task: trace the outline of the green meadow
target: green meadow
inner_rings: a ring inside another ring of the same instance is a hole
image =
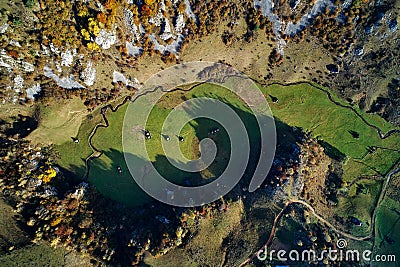
[[[301,128],[319,141],[325,148],[327,154],[342,163],[343,173],[342,178],[347,184],[360,176],[371,175],[384,176],[399,158],[400,138],[396,133],[385,139],[381,139],[376,130],[364,123],[352,110],[337,105],[328,98],[326,93],[306,83],[288,86],[274,85],[260,88],[267,99],[277,123],[277,131],[284,131],[282,125]],[[223,130],[214,137],[218,150],[216,162],[200,173],[189,173],[176,169],[168,163],[161,146],[162,134],[161,129],[165,119],[175,106],[189,99],[197,97],[209,97],[217,99],[229,105],[237,113],[244,123],[249,134],[252,149],[256,150],[259,139],[258,126],[249,108],[233,93],[221,87],[210,84],[202,84],[189,91],[175,91],[164,95],[153,109],[147,122],[146,129],[152,133],[152,139],[146,141],[146,146],[149,157],[158,171],[178,184],[204,184],[216,177],[224,170],[229,159],[230,147],[229,139]],[[148,203],[150,199],[136,184],[130,175],[126,166],[122,150],[122,128],[127,104],[115,112],[107,111],[107,116],[110,126],[106,128],[99,128],[92,141],[93,145],[104,152],[102,156],[91,161],[91,166],[88,178],[91,183],[95,184],[100,192],[111,199],[133,206]],[[56,147],[60,155],[59,164],[67,170],[84,172],[84,159],[91,154],[87,141],[88,136],[100,119],[98,110],[91,121],[85,119],[80,128],[78,136],[81,142],[77,144],[70,141]],[[180,135],[184,137],[184,142],[179,143],[181,151],[186,158],[195,159],[199,157],[199,141],[208,136],[210,129],[221,126],[214,121],[207,119],[197,119],[190,122],[183,127]],[[381,181],[367,181],[365,185],[371,189],[365,194],[351,194],[351,199],[341,198],[337,209],[339,214],[344,215],[348,214],[350,205],[355,211],[355,215],[366,221],[370,220],[371,213],[381,186]],[[365,120],[381,129],[385,133],[395,127],[378,116],[364,113],[356,108]],[[344,105],[349,105],[333,95],[334,100]],[[139,158],[145,158],[145,155],[132,155]],[[279,99],[277,103],[272,102],[274,98]],[[355,190],[348,188],[350,192]]]

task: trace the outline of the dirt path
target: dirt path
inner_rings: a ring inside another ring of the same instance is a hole
[[[134,102],[139,98],[159,90],[163,92],[185,91],[189,91],[207,82],[201,82],[192,86],[187,89],[183,89],[179,87],[169,91],[165,90],[161,87],[156,87],[152,90],[146,91],[140,94],[132,96],[126,96],[123,102],[114,107],[110,104],[102,108],[101,113],[103,118],[103,122],[95,126],[94,130],[91,133],[88,138],[88,142],[93,152],[85,161],[86,169],[83,179],[87,180],[89,173],[90,165],[90,161],[101,156],[103,152],[92,144],[92,140],[98,129],[99,128],[107,128],[109,125],[108,120],[106,116],[107,111],[110,110],[115,113],[118,109],[129,101]],[[393,129],[385,133],[378,127],[370,123],[355,109],[351,106],[342,104],[334,100],[331,93],[327,90],[308,81],[303,81],[291,83],[282,83],[277,81],[269,83],[264,83],[260,81],[250,78],[257,84],[259,84],[263,86],[278,85],[286,87],[295,85],[306,84],[312,87],[325,93],[330,101],[336,105],[344,108],[352,110],[366,125],[376,130],[378,134],[381,139],[385,139],[392,135],[396,133],[400,133],[400,129]],[[231,75],[237,77],[241,77],[238,75]],[[232,77],[228,75],[226,78]]]
[[[374,125],[366,120],[355,108],[349,105],[345,105],[333,99],[332,93],[322,87],[311,82],[305,81],[296,82],[292,83],[283,83],[276,81],[269,83],[263,83],[259,81],[253,79],[253,81],[263,86],[278,85],[285,87],[291,86],[295,85],[306,84],[316,89],[325,93],[330,101],[336,105],[341,107],[344,108],[349,109],[356,114],[356,116],[360,118],[366,125],[376,130],[378,134],[381,139],[385,139],[396,133],[400,133],[400,129],[394,129],[390,130],[386,133],[383,132],[378,126]]]

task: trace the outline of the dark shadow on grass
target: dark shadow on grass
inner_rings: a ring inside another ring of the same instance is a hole
[[[277,140],[276,153],[273,165],[261,188],[251,194],[244,190],[248,185],[257,165],[260,153],[260,129],[254,115],[222,98],[217,98],[213,95],[206,95],[206,97],[215,98],[226,104],[238,114],[245,126],[250,140],[250,159],[244,174],[237,186],[227,195],[225,199],[237,200],[240,196],[244,200],[244,204],[248,217],[243,219],[243,224],[262,229],[258,236],[249,240],[257,240],[257,244],[244,243],[243,247],[247,246],[252,250],[264,244],[268,238],[270,227],[273,223],[275,214],[267,195],[272,193],[275,185],[283,182],[281,168],[288,161],[299,161],[299,147],[296,143],[302,141],[305,136],[301,129],[291,127],[275,118],[275,124],[277,132]],[[162,207],[164,213],[176,218],[177,210],[170,206],[164,205],[152,200],[147,194],[142,191],[131,176],[126,165],[123,152],[110,147],[101,157],[108,157],[111,163],[105,164],[103,160],[97,159],[92,160],[89,175],[89,181],[97,186],[98,191],[107,197],[100,202],[96,203],[95,216],[103,220],[107,217],[107,211],[112,216],[117,212],[125,211],[124,205],[117,204],[117,201],[131,207],[132,214],[144,214],[139,219],[141,223],[135,223],[135,228],[148,223],[153,225],[142,229],[152,229],[157,233],[167,226],[153,222],[154,218],[146,217],[151,207]],[[210,138],[209,131],[213,128],[221,128],[217,135],[211,137],[215,142],[218,148],[217,161],[210,165],[209,172],[217,177],[227,164],[225,157],[230,154],[230,141],[222,126],[214,121],[201,118],[190,124],[195,130],[197,139]],[[194,186],[210,182],[213,179],[207,180],[203,179],[201,174],[184,172],[175,168],[164,155],[157,155],[156,160],[152,163],[158,171],[172,182],[185,186]],[[325,152],[334,159],[343,160],[345,155],[327,143],[322,141],[320,144],[325,147]],[[124,231],[117,231],[115,242],[121,245],[121,251],[126,250],[122,246],[128,237]],[[138,162],[145,163],[144,160],[135,155],[125,155],[126,157]],[[240,235],[233,235],[229,236],[230,243],[239,242]],[[243,258],[243,254],[247,255],[249,250],[245,250],[233,256],[237,259]],[[111,197],[115,202],[106,199]],[[110,204],[114,209],[111,213]],[[257,210],[253,215],[252,210]],[[114,217],[109,219],[114,222]],[[193,140],[185,140],[186,143]],[[105,209],[101,210],[103,205]]]
[[[318,142],[323,148],[324,146],[325,152],[326,154],[333,159],[337,160],[338,161],[343,161],[346,157],[346,155],[338,150],[338,149],[331,145],[325,141],[321,140],[318,140]]]
[[[96,159],[92,160],[89,174],[88,181],[96,186],[98,191],[105,196],[116,201],[131,207],[146,204],[153,200],[144,192],[141,189],[136,183],[132,177],[125,162],[124,154],[120,151],[112,148],[110,150],[104,151],[102,157],[108,157],[111,161],[110,166],[106,165],[102,159]],[[142,160],[134,155],[126,155],[133,161],[138,162]],[[121,168],[121,172],[117,169]]]

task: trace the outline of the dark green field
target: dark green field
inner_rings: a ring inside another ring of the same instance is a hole
[[[324,145],[329,156],[341,160],[343,169],[343,180],[349,184],[355,179],[363,175],[385,175],[399,157],[400,143],[399,135],[395,134],[385,139],[381,139],[376,130],[367,125],[351,110],[337,105],[330,100],[325,93],[309,84],[305,83],[289,86],[273,85],[261,88],[269,103],[274,116],[281,122],[290,126],[300,127],[305,131],[310,132],[312,137],[316,138]],[[209,169],[197,175],[192,175],[174,168],[167,164],[161,146],[161,127],[164,120],[174,106],[186,99],[203,96],[216,98],[230,105],[244,121],[248,130],[253,145],[257,143],[257,127],[249,110],[240,99],[227,90],[210,84],[204,84],[184,92],[178,91],[165,95],[154,108],[148,121],[147,129],[152,132],[154,137],[146,143],[149,156],[156,168],[176,183],[183,183],[190,177],[194,184],[200,184],[219,174],[226,164],[226,159],[229,154],[229,142],[223,131],[216,139],[220,153],[217,155],[218,163],[211,165]],[[92,161],[89,176],[89,181],[96,185],[104,195],[120,202],[133,206],[146,203],[150,200],[148,196],[140,190],[128,172],[122,152],[121,131],[127,104],[115,112],[108,111],[107,116],[110,124],[109,128],[99,128],[92,142],[94,146],[105,152],[101,157]],[[365,194],[352,194],[354,188],[348,188],[351,202],[345,198],[340,201],[337,209],[339,214],[344,215],[348,214],[350,205],[356,215],[365,221],[369,221],[381,185],[381,181],[373,182],[365,181],[366,185],[371,189]],[[185,142],[180,144],[182,152],[187,158],[195,159],[199,156],[198,141],[207,136],[208,131],[218,125],[213,121],[204,119],[194,121],[186,125],[180,134],[185,137]],[[58,147],[61,155],[60,164],[67,169],[78,165],[80,170],[84,167],[83,160],[89,153],[87,145],[84,141],[77,146],[72,141]],[[357,110],[368,122],[378,127],[385,133],[395,127],[376,115],[366,114]],[[82,124],[79,135],[82,141],[94,127],[89,120]],[[271,96],[278,98],[279,102],[274,104],[271,100]],[[332,96],[333,100],[347,106],[347,104]],[[377,147],[374,151],[370,152],[369,147]],[[122,174],[117,171],[118,167],[122,167]],[[142,159],[144,155],[134,155]]]

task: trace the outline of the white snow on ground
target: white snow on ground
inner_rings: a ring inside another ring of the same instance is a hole
[[[17,75],[14,79],[14,84],[13,88],[16,93],[20,93],[22,91],[24,83],[24,79],[19,75]]]
[[[35,100],[35,95],[39,94],[41,91],[41,87],[39,83],[37,83],[37,84],[26,90],[27,98],[33,100]]]
[[[149,20],[149,23],[153,24],[158,27],[160,27],[165,18],[164,15],[163,15],[161,10],[159,10],[157,14],[153,17],[152,16]]]
[[[327,8],[334,7],[334,3],[330,0],[317,0],[312,7],[307,13],[303,15],[299,22],[295,24],[292,22],[288,22],[286,26],[284,21],[280,20],[278,14],[274,14],[274,4],[273,0],[254,0],[254,4],[255,8],[261,9],[262,15],[267,18],[273,23],[273,29],[275,36],[276,34],[277,45],[280,53],[283,53],[283,49],[286,44],[285,44],[281,38],[282,32],[283,32],[287,35],[293,36],[297,34],[309,26],[312,20],[313,19]]]
[[[135,87],[136,88],[138,87],[139,83],[137,79],[134,79],[134,81],[131,81],[128,79],[121,73],[117,71],[114,71],[113,74],[113,82],[116,83],[121,82],[125,84],[127,86]]]
[[[161,39],[165,41],[169,40],[170,38],[174,38],[174,37],[171,33],[171,28],[170,23],[168,19],[164,17],[164,30],[162,34],[160,36]]]
[[[76,50],[67,50],[66,52],[62,52],[61,55],[61,66],[66,66],[70,67],[74,61],[74,57],[76,56]]]
[[[291,9],[293,13],[297,8],[298,6],[301,2],[301,0],[296,0],[292,8]]]
[[[85,88],[84,86],[75,81],[75,79],[73,75],[72,75],[68,78],[65,77],[61,78],[58,75],[54,74],[50,67],[46,66],[44,68],[44,75],[49,78],[53,79],[58,85],[59,86],[66,89],[75,89],[73,88],[80,89]]]
[[[115,31],[111,32],[106,31],[105,29],[101,29],[98,36],[96,37],[95,42],[103,49],[108,49],[117,42],[117,39]]]
[[[162,53],[169,52],[177,56],[178,54],[179,49],[184,39],[184,36],[182,35],[178,35],[178,38],[170,44],[166,45],[161,45],[156,38],[155,34],[150,35],[150,37],[154,45],[154,49],[159,51]]]
[[[50,46],[50,51],[55,54],[58,55],[60,52],[58,48],[53,45],[55,44],[51,43],[50,42],[49,48]]]
[[[141,33],[139,30],[138,26],[133,23],[133,12],[127,9],[125,10],[124,11],[124,17],[126,25],[129,27],[129,31],[133,34],[134,40],[135,41],[140,41],[141,37]]]
[[[274,4],[272,0],[255,0],[254,3],[255,8],[261,8],[262,14],[263,16],[269,18],[267,19],[273,23],[273,30],[276,36],[279,36],[283,26],[283,22],[279,20],[279,19],[278,15],[273,13],[274,8]]]
[[[21,63],[22,69],[26,72],[33,72],[34,70],[34,65],[30,63],[23,61]]]
[[[183,33],[182,32],[185,26],[184,16],[183,14],[179,14],[176,19],[175,28],[175,32],[179,33]]]
[[[185,11],[188,17],[194,19],[196,23],[198,21],[196,16],[193,12],[191,8],[191,6],[189,0],[185,0],[186,9]]]
[[[48,56],[50,55],[50,51],[49,50],[45,45],[41,44],[42,54]]]
[[[1,34],[5,33],[9,26],[9,25],[10,24],[6,23],[0,26],[0,33],[3,33]]]
[[[174,23],[163,15],[163,11],[165,11],[166,7],[163,1],[160,2],[158,12],[147,21],[157,27],[160,27],[162,32],[158,36],[154,33],[149,36],[154,46],[154,50],[160,51],[162,53],[169,52],[177,56],[180,48],[185,37],[183,34],[186,24],[184,19],[188,17],[197,20],[197,16],[193,13],[189,0],[172,0],[173,4],[176,5],[181,1],[185,1],[186,7],[185,14],[178,14]],[[143,53],[143,48],[137,42],[141,40],[143,35],[147,34],[142,25],[135,25],[132,21],[133,15],[131,11],[125,9],[124,14],[125,23],[132,34],[133,42],[126,42],[126,47],[130,55],[137,56]],[[172,39],[174,39],[171,44],[161,44],[157,41],[159,40],[167,41]]]
[[[141,47],[133,45],[129,42],[126,42],[126,45],[129,55],[135,56],[135,57],[142,54],[143,53],[143,49]]]
[[[304,15],[302,17],[298,23],[294,24],[291,22],[288,23],[285,30],[285,34],[288,35],[293,36],[295,35],[310,25],[313,19],[316,17],[327,8],[334,7],[333,1],[329,0],[317,0],[309,11]]]
[[[19,69],[24,71],[26,72],[30,72],[34,71],[34,66],[31,64],[25,61],[20,60],[16,60],[10,56],[5,53],[7,52],[3,49],[0,53],[0,67],[4,67],[8,69],[10,71],[14,71]]]
[[[280,38],[281,37],[277,37],[276,41],[277,43],[277,51],[281,54],[285,53],[284,52],[284,48],[285,48],[287,44],[285,40]]]
[[[94,84],[96,77],[96,70],[93,66],[93,63],[89,61],[88,61],[85,69],[81,72],[80,77],[87,86],[91,86]]]
[[[160,1],[159,4],[159,8],[161,11],[165,11],[166,10],[166,6],[164,1]]]
[[[13,46],[20,47],[21,47],[20,43],[19,42],[14,40],[10,40],[9,44]]]
[[[59,62],[55,62],[55,64],[57,72],[61,73],[62,72],[62,68],[60,63]]]

